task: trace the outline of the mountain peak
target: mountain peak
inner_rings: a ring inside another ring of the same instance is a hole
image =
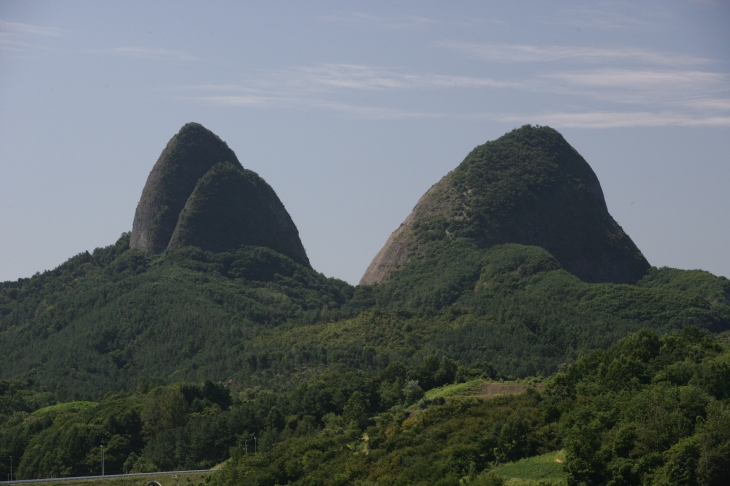
[[[553,128],[526,125],[510,132],[496,140],[477,147],[452,171],[425,193],[401,226],[394,232],[369,266],[360,283],[371,284],[387,281],[392,273],[400,269],[411,260],[421,258],[425,252],[459,239],[470,240],[482,249],[498,244],[513,243],[542,247],[551,253],[563,268],[587,282],[634,283],[646,273],[650,265],[629,237],[609,214],[598,178],[588,164],[562,136]]]
[[[211,251],[225,251],[241,245],[266,246],[286,255],[299,263],[309,266],[309,262],[295,226],[288,213],[272,188],[254,172],[243,168],[235,154],[224,141],[198,123],[187,123],[168,143],[149,175],[136,210],[130,244],[130,248],[144,251],[150,255],[190,245]]]

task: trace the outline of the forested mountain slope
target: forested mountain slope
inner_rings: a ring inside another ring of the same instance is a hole
[[[48,406],[49,394],[30,390],[27,382],[0,382],[0,455],[4,460],[12,453],[20,478],[99,474],[101,443],[105,444],[106,473],[207,468],[225,460],[223,470],[210,477],[213,484],[271,485],[284,484],[502,485],[505,463],[562,449],[563,470],[556,481],[517,483],[535,485],[723,485],[730,470],[730,352],[725,344],[690,326],[682,331],[660,336],[650,329],[634,333],[610,348],[589,353],[546,382],[491,383],[448,360],[430,357],[416,367],[393,363],[377,374],[353,370],[332,370],[301,383],[292,391],[276,393],[255,388],[236,393],[210,382],[162,386],[144,380],[132,393],[109,394],[97,403],[80,401]],[[527,391],[516,395],[497,396],[487,390],[508,386]],[[1,460],[0,474],[6,474],[9,461]]]
[[[428,395],[409,408],[407,400],[380,413],[377,400],[363,392],[352,392],[341,417],[325,417],[324,426],[313,434],[283,427],[281,443],[262,454],[247,454],[238,447],[221,475],[213,477],[216,484],[284,484],[501,485],[505,480],[498,476],[500,464],[564,448],[564,481],[571,485],[724,485],[730,470],[730,353],[726,347],[690,327],[681,332],[660,337],[649,329],[635,333],[608,349],[590,353],[547,382],[542,394],[534,388],[514,397],[472,397],[465,386]],[[553,485],[562,483],[534,481],[511,484]]]
[[[408,233],[422,246],[381,284],[354,287],[335,279],[328,279],[310,268],[305,254],[282,250],[276,231],[287,226],[271,208],[278,201],[272,189],[252,172],[243,169],[225,143],[199,125],[188,124],[171,140],[149,177],[135,219],[135,233],[123,235],[116,244],[74,257],[55,270],[0,285],[0,378],[28,378],[54,392],[59,399],[98,398],[108,391],[132,390],[143,377],[166,382],[214,380],[240,390],[254,385],[287,390],[306,377],[334,367],[378,372],[395,361],[414,366],[435,353],[493,377],[548,375],[592,349],[605,348],[628,333],[648,326],[664,333],[690,325],[716,333],[730,328],[730,280],[704,272],[649,268],[635,284],[588,283],[567,271],[563,262],[543,248],[512,243],[486,245],[495,222],[480,226],[480,215],[499,201],[503,209],[521,204],[520,215],[555,191],[591,201],[583,218],[597,223],[591,227],[615,236],[631,262],[639,252],[606,212],[597,179],[577,153],[552,129],[524,127],[476,150],[439,185],[461,178],[472,190],[470,204],[482,212],[449,223],[449,234],[416,229],[418,222],[409,223]],[[177,201],[178,221],[161,237],[171,200]],[[494,154],[519,155],[515,167],[499,162]],[[149,250],[165,239],[166,251]],[[138,246],[146,234],[152,247]],[[248,229],[272,227],[256,234]]]
[[[100,444],[106,444],[108,472],[210,467],[227,460],[220,484],[501,484],[499,464],[565,448],[565,480],[572,484],[721,484],[728,473],[730,370],[726,345],[730,323],[730,280],[704,272],[652,267],[608,213],[599,183],[588,164],[551,128],[525,126],[478,148],[424,196],[373,262],[362,285],[355,287],[312,270],[293,221],[271,187],[252,171],[243,168],[227,144],[198,124],[188,124],[171,140],[150,174],[138,206],[132,233],[124,233],[114,245],[79,254],[53,270],[0,285],[0,479],[11,456],[21,478],[96,474]],[[483,401],[456,392],[494,381],[529,378],[527,383],[547,383],[545,390]],[[254,436],[262,454],[247,454]]]
[[[0,320],[0,368],[4,377],[22,376],[31,377],[58,393],[60,397],[98,397],[106,392],[133,388],[141,376],[162,377],[168,381],[215,379],[227,381],[250,365],[245,343],[269,328],[291,322],[310,323],[324,318],[348,300],[353,288],[341,281],[327,278],[265,247],[243,247],[235,251],[213,254],[189,247],[152,258],[137,250],[129,250],[129,237],[127,233],[113,246],[78,255],[57,269],[31,278],[2,284],[2,316]],[[269,365],[252,361],[264,370]]]
[[[591,349],[604,348],[629,332],[648,326],[665,332],[691,324],[717,333],[730,327],[729,281],[704,272],[654,268],[638,284],[586,284],[558,267],[557,262],[543,249],[516,245],[498,246],[484,252],[459,251],[452,262],[441,258],[432,274],[410,273],[407,267],[385,285],[354,288],[339,280],[329,279],[269,249],[251,246],[224,253],[205,252],[190,247],[151,258],[129,248],[126,234],[114,246],[79,255],[52,272],[0,285],[0,368],[3,378],[28,377],[56,392],[60,398],[97,398],[106,392],[132,389],[141,377],[156,377],[166,382],[214,380],[228,382],[237,389],[258,385],[277,388],[294,386],[298,379],[334,366],[377,371],[392,362],[417,363],[432,354],[442,354],[492,376],[547,375]]]
[[[551,128],[526,125],[474,149],[460,165],[427,191],[404,222],[390,237],[368,268],[361,280],[362,285],[384,282],[405,265],[453,245],[469,244],[473,248],[485,249],[497,244],[515,243],[542,247],[552,254],[563,268],[587,282],[635,283],[647,272],[649,264],[633,242],[608,213],[600,183],[589,165],[559,133]]]

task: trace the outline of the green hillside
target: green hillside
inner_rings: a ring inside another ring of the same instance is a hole
[[[105,444],[107,473],[209,468],[225,462],[223,470],[205,481],[223,484],[586,484],[719,484],[730,469],[730,431],[727,419],[730,391],[730,280],[702,271],[651,267],[606,210],[599,182],[588,165],[552,128],[526,126],[479,147],[420,200],[414,212],[389,240],[368,271],[373,283],[354,286],[312,270],[294,224],[271,187],[253,172],[242,168],[224,142],[198,124],[187,124],[170,142],[147,180],[131,233],[124,233],[114,245],[79,254],[53,270],[0,285],[0,480],[11,457],[19,478],[98,474],[101,444]]]
[[[544,393],[531,388],[519,395],[478,399],[453,393],[448,400],[421,400],[407,407],[408,401],[371,416],[377,397],[352,392],[341,417],[325,416],[323,427],[316,432],[291,434],[284,426],[277,446],[254,455],[238,449],[215,482],[221,484],[482,484],[540,484],[723,484],[730,470],[730,350],[692,327],[660,338],[655,332],[646,330],[635,333],[605,351],[590,353],[547,382]],[[562,468],[544,460],[561,459]],[[546,454],[564,448],[564,454]]]
[[[0,368],[3,378],[29,378],[57,394],[60,399],[97,399],[106,393],[134,389],[141,377],[155,378],[167,383],[211,380],[229,383],[235,390],[257,385],[275,389],[289,389],[302,378],[336,366],[377,372],[393,360],[413,365],[436,353],[492,377],[547,376],[591,349],[605,348],[624,335],[647,326],[666,332],[693,325],[716,333],[730,328],[729,280],[698,271],[652,269],[637,285],[587,284],[559,268],[554,259],[541,248],[512,245],[493,247],[486,252],[464,249],[430,264],[413,263],[384,285],[354,288],[341,281],[327,278],[265,247],[242,247],[235,252],[209,253],[190,247],[153,257],[127,248],[128,234],[113,246],[79,255],[55,270],[0,286]]]
[[[129,235],[124,235],[115,245],[76,256],[55,270],[26,279],[2,283],[0,319],[0,369],[4,378],[21,376],[31,378],[58,394],[59,398],[99,397],[107,392],[133,389],[141,376],[157,377],[169,382],[211,378],[221,381],[242,380],[246,385],[268,380],[269,358],[247,352],[245,343],[274,326],[312,323],[335,314],[352,293],[352,288],[340,280],[329,279],[267,248],[245,247],[233,252],[211,254],[191,247],[149,258],[139,251],[128,249]],[[248,377],[248,368],[262,370],[256,377]]]
[[[104,446],[107,473],[206,468],[224,461],[222,471],[206,480],[215,484],[269,485],[282,484],[345,484],[444,485],[557,484],[721,485],[730,471],[730,349],[692,326],[680,332],[660,336],[648,329],[634,333],[610,348],[589,353],[537,388],[523,382],[526,391],[510,394],[475,394],[479,380],[453,386],[469,373],[449,360],[428,359],[422,365],[407,367],[395,362],[376,375],[355,370],[330,371],[304,381],[287,393],[251,388],[234,394],[222,385],[185,383],[163,386],[148,382],[130,393],[109,394],[96,404],[47,407],[39,414],[21,410],[34,400],[42,405],[40,394],[28,392],[28,383],[1,382],[0,405],[15,401],[17,412],[0,415],[0,455],[14,454],[18,478],[98,474],[101,442]]]
[[[548,251],[563,268],[587,282],[635,283],[645,274],[650,265],[630,238],[613,219],[608,211],[600,184],[591,167],[559,133],[551,128],[526,125],[472,150],[460,164],[425,193],[403,223],[391,236],[367,269],[360,284],[385,283],[407,264],[444,251],[454,245],[482,249],[509,243],[541,247]]]

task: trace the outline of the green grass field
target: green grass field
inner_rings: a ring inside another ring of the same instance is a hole
[[[528,458],[512,463],[508,463],[493,470],[494,473],[504,478],[507,485],[522,485],[529,486],[541,484],[552,485],[567,485],[566,476],[563,470],[562,463],[565,459],[564,451],[557,451],[534,457]]]
[[[463,383],[454,384],[436,388],[430,390],[426,393],[424,398],[431,400],[442,397],[446,399],[459,397],[460,398],[477,396],[481,394],[481,391],[484,385],[488,380],[480,378]]]
[[[82,410],[97,405],[97,403],[88,401],[73,401],[75,402],[60,403],[35,410],[32,414],[35,415],[41,415],[50,412],[55,412],[72,409],[73,410]]]
[[[439,398],[443,398],[447,400],[458,398],[488,398],[496,396],[518,394],[524,392],[527,388],[531,386],[540,390],[543,388],[543,384],[538,380],[534,379],[529,380],[507,381],[498,382],[479,378],[463,383],[448,385],[430,390],[425,394],[424,398],[428,400],[433,400]]]

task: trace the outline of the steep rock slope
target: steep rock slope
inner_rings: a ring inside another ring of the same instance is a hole
[[[239,168],[228,162],[219,162],[200,179],[180,214],[178,223],[168,245],[168,249],[177,249],[186,246],[196,246],[209,251],[220,252],[243,245],[268,247],[288,256],[299,263],[309,265],[308,259],[299,239],[296,227],[271,187],[254,172]]]
[[[179,214],[200,178],[218,162],[227,161],[242,168],[234,152],[217,136],[198,123],[188,123],[168,142],[149,175],[136,210],[130,244],[130,248],[144,251],[149,255],[161,253],[166,249],[177,224]]]
[[[187,123],[170,141],[150,173],[137,208],[131,237],[130,248],[144,251],[148,255],[158,254],[167,249],[177,249],[188,245],[197,246],[204,250],[217,252],[229,250],[242,245],[267,246],[306,266],[310,265],[295,225],[273,189],[255,173],[242,167],[235,154],[220,138],[199,124]]]
[[[438,247],[467,240],[482,249],[498,244],[515,243],[542,247],[551,253],[563,268],[587,282],[636,283],[651,267],[634,243],[609,214],[598,179],[586,161],[554,129],[527,125],[474,149],[458,167],[427,191],[401,226],[394,232],[369,266],[360,283],[373,284],[387,281],[393,273]]]

